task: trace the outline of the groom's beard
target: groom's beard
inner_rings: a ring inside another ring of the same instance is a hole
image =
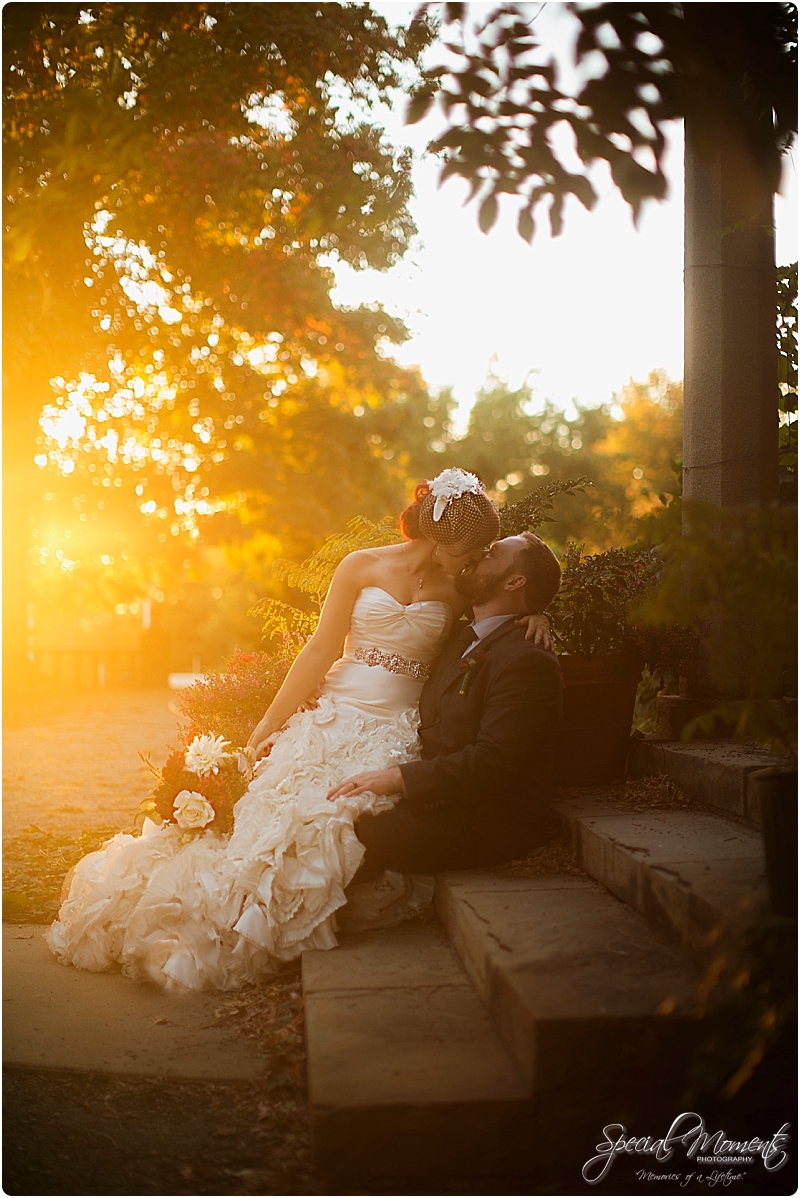
[[[454,585],[457,592],[461,595],[473,606],[480,606],[492,599],[512,572],[513,567],[497,572],[488,572],[482,569],[480,563],[472,567],[466,567],[462,573],[455,578]]]

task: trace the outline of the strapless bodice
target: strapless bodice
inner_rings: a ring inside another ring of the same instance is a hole
[[[395,655],[407,662],[428,666],[434,662],[448,637],[454,614],[446,602],[426,599],[406,606],[380,587],[369,586],[362,589],[355,602],[344,653],[327,674],[322,692],[335,695],[338,700],[356,706],[363,711],[394,713],[417,705],[426,671],[419,672],[417,677],[382,666],[365,664],[362,651],[378,650],[380,654]]]
[[[448,635],[452,621],[452,610],[448,604],[437,600],[425,600],[407,605],[402,604],[382,588],[372,586],[363,588],[354,604],[350,630],[345,646],[344,659],[351,658],[356,649],[376,648],[385,652],[397,654],[407,659],[429,664],[437,657]]]

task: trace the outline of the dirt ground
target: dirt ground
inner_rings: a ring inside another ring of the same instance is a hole
[[[291,1096],[264,1093],[260,1087],[242,1083],[184,1083],[104,1076],[5,1070],[4,1079],[3,1190],[8,1195],[186,1195],[309,1194],[317,1192],[311,1182],[304,1106]]]
[[[137,753],[150,754],[154,763],[163,764],[168,743],[175,744],[181,718],[176,709],[174,693],[165,688],[84,692],[36,704],[7,708],[3,739],[3,836],[20,832],[31,824],[58,833],[89,831],[98,827],[129,830],[140,800],[148,793],[154,781]]]

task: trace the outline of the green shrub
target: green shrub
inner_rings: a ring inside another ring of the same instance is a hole
[[[664,676],[678,673],[684,660],[694,647],[694,638],[688,628],[674,623],[655,626],[645,624],[634,615],[635,611],[658,587],[664,563],[656,549],[620,548],[586,556],[575,543],[569,545],[562,559],[562,585],[549,611],[557,646],[566,654],[589,656],[600,654],[629,653],[639,656],[653,674]]]
[[[695,500],[685,500],[683,534],[673,536],[665,547],[667,565],[659,584],[642,605],[638,616],[655,629],[675,620],[692,626],[702,635],[709,684],[721,701],[713,711],[689,728],[689,735],[719,717],[734,722],[740,735],[766,741],[778,752],[793,754],[796,744],[797,584],[797,509],[723,509]]]

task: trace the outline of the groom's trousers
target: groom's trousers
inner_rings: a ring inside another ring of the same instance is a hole
[[[422,810],[401,799],[393,810],[376,815],[362,815],[356,823],[356,832],[367,852],[351,884],[369,881],[387,869],[405,873],[431,874],[444,871],[472,869],[501,864],[524,855],[547,839],[549,826],[545,813],[537,813],[537,819],[509,810],[498,811],[497,805],[473,803],[457,808]]]
[[[554,733],[562,709],[561,674],[557,659],[527,641],[512,616],[483,640],[467,675],[458,636],[448,643],[422,693],[420,704],[420,758],[400,765],[405,793],[393,810],[377,815],[363,815],[356,823],[356,832],[367,850],[354,882],[368,881],[386,869],[409,873],[431,873],[496,865],[521,857],[546,839],[548,795],[552,773]]]

